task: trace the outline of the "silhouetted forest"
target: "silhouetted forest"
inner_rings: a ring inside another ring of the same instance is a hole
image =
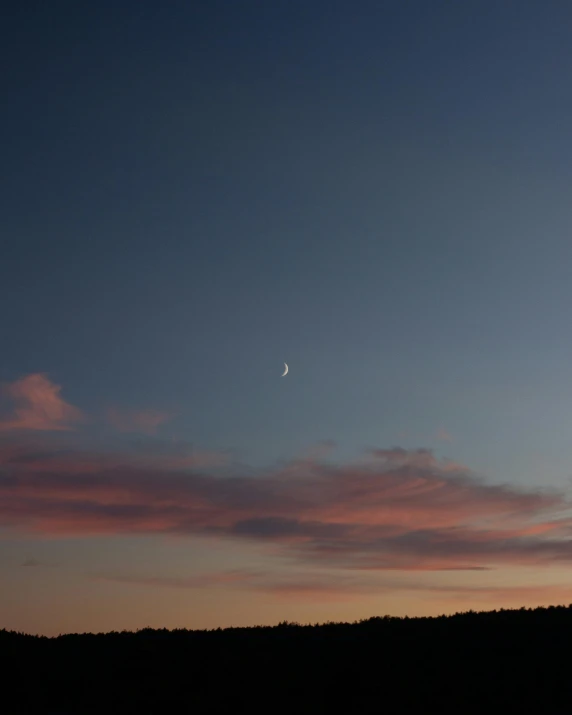
[[[136,632],[70,635],[48,638],[0,630],[2,689],[0,712],[4,715],[36,714],[65,715],[132,713],[147,715],[165,713],[458,713],[541,713],[545,715],[572,713],[572,605],[546,608],[473,612],[433,618],[378,617],[354,623],[329,623],[310,627],[286,622],[274,627],[233,628],[204,631],[144,629]]]

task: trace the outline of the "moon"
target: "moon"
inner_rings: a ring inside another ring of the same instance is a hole
[[[282,373],[282,377],[286,376],[288,372],[289,371],[288,366],[285,362],[284,365],[285,369],[283,375]]]

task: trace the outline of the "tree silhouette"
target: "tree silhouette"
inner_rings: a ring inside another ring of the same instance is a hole
[[[0,630],[0,670],[3,684],[0,711],[3,715],[72,715],[112,713],[266,713],[270,711],[304,713],[428,713],[538,712],[553,715],[572,712],[569,645],[572,634],[572,606],[555,606],[547,608],[469,612],[433,618],[400,618],[382,616],[356,622],[307,625],[283,621],[276,627],[229,628],[206,631],[152,629],[92,634],[71,634],[50,638]]]

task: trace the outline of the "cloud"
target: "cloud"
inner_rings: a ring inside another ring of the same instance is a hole
[[[222,572],[200,574],[187,577],[163,577],[141,576],[109,575],[96,576],[93,580],[113,582],[136,585],[152,586],[183,589],[201,589],[206,587],[242,584],[250,584],[264,574],[258,571],[238,570],[231,570]]]
[[[451,442],[453,438],[452,437],[447,431],[442,428],[438,430],[437,434],[437,438],[438,440]]]
[[[21,565],[25,567],[34,567],[41,566],[42,564],[43,563],[34,558],[30,557],[25,560]]]
[[[154,435],[157,431],[158,427],[174,416],[170,413],[150,409],[135,411],[123,411],[116,408],[110,408],[107,412],[107,418],[111,425],[118,431],[127,433],[138,432],[150,435]]]
[[[529,585],[507,586],[503,585],[487,586],[475,586],[453,585],[447,586],[423,584],[414,586],[415,590],[422,590],[440,595],[446,595],[457,599],[510,600],[517,600],[521,599],[551,602],[571,603],[572,599],[572,586],[568,584]]]
[[[356,463],[334,464],[308,458],[260,471],[228,463],[214,467],[173,445],[151,453],[92,453],[75,449],[50,448],[48,440],[41,443],[0,441],[0,525],[29,532],[55,536],[107,534],[187,534],[249,541],[305,564],[317,564],[349,570],[404,570],[419,571],[464,569],[477,570],[509,565],[541,565],[572,562],[572,505],[563,494],[485,483],[461,464],[436,458],[429,450],[377,449]]]
[[[58,431],[71,430],[74,424],[83,420],[83,415],[81,411],[68,403],[60,397],[61,387],[51,382],[45,375],[37,373],[29,375],[3,387],[3,392],[15,405],[13,416],[0,422],[0,431],[17,430]]]
[[[298,573],[273,573],[261,571],[232,570],[212,573],[201,573],[186,577],[145,576],[135,575],[110,575],[96,576],[93,580],[143,587],[185,589],[219,588],[224,589],[230,586],[234,589],[260,593],[281,600],[326,601],[345,602],[372,596],[423,594],[424,598],[434,598],[470,602],[486,602],[520,604],[533,602],[558,603],[569,603],[572,599],[572,586],[567,584],[523,585],[514,586],[496,585],[473,585],[457,584],[445,585],[420,581],[407,581],[383,578],[369,578],[361,574],[357,576],[330,572]]]
[[[280,599],[300,598],[304,600],[331,601],[347,601],[368,594],[378,594],[391,591],[389,586],[339,574],[322,574],[318,576],[310,574],[275,574],[262,571],[239,570],[197,574],[189,577],[162,577],[111,575],[96,576],[94,580],[138,586],[183,589],[223,588],[230,587],[261,593]]]

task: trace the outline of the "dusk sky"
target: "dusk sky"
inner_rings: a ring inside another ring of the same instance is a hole
[[[328,0],[75,1],[7,2],[0,25],[2,65],[0,271],[0,628],[47,634],[160,627],[200,628],[367,618],[376,615],[422,615],[572,602],[572,200],[572,5],[559,0]]]

